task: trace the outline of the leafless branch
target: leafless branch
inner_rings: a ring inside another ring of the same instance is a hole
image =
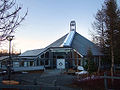
[[[17,6],[16,4],[16,0],[0,0],[0,41],[3,41],[7,39],[5,38],[16,30],[16,29],[21,23],[25,18],[27,16],[28,10],[27,10],[25,14],[24,14],[21,18],[19,14],[22,8],[21,6]]]

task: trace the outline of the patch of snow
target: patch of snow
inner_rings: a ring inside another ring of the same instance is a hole
[[[6,73],[8,71],[2,71],[2,73]]]
[[[80,80],[81,79],[77,80],[80,82],[88,80],[93,80],[102,79],[102,77],[98,76],[97,76],[92,75],[91,77],[87,77]]]
[[[77,69],[79,70],[83,70],[85,69],[81,66],[78,66]]]
[[[27,74],[29,72],[22,72],[22,74]]]
[[[82,74],[87,74],[89,72],[85,71],[80,71],[82,72],[76,72],[75,74],[81,75]]]

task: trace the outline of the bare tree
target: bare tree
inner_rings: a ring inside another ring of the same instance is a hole
[[[105,53],[105,34],[106,30],[105,23],[105,17],[104,8],[103,7],[105,6],[102,6],[102,9],[97,11],[95,18],[95,20],[92,24],[94,32],[90,33],[92,34],[93,42],[101,48],[101,52]],[[99,63],[98,70],[98,74],[100,72],[101,64],[101,60],[99,57]]]
[[[3,41],[7,39],[5,38],[16,30],[16,29],[25,18],[27,14],[28,11],[26,11],[26,13],[21,17],[19,14],[20,10],[21,12],[22,7],[17,5],[16,4],[16,0],[0,0],[0,41]]]
[[[105,41],[105,34],[106,30],[105,21],[105,15],[103,7],[102,8],[100,11],[99,9],[95,17],[95,20],[92,25],[95,33],[94,33],[93,37],[94,35],[93,40],[95,40],[95,42],[100,48],[101,46],[102,53],[104,51]]]

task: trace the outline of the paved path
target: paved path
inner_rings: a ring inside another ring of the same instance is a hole
[[[79,89],[67,87],[67,85],[70,85],[75,77],[75,76],[64,74],[63,75],[64,70],[60,70],[54,69],[56,70],[45,70],[45,72],[41,75],[40,79],[37,79],[37,81],[38,83],[42,82],[40,83],[48,86],[58,86],[63,89],[60,90],[81,90]]]
[[[17,80],[22,80],[22,84],[26,84],[30,85],[31,83],[31,85],[36,84],[40,85],[44,87],[49,86],[50,87],[57,86],[61,88],[60,90],[80,90],[82,89],[78,89],[69,87],[67,86],[70,85],[75,77],[75,76],[64,74],[62,73],[65,71],[61,70],[63,71],[59,70],[55,69],[56,70],[45,70],[42,74],[40,73],[32,73],[18,74],[12,75],[12,79],[13,78]]]
[[[45,70],[41,76],[42,77],[53,76],[60,75],[63,71],[64,70],[59,70],[55,69],[53,70]]]

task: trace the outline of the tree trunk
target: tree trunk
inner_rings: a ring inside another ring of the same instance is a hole
[[[112,59],[111,68],[111,76],[115,75],[114,74],[114,57],[113,46],[111,46],[111,55]]]
[[[89,72],[90,68],[90,59],[88,57],[88,67],[87,71]]]
[[[98,70],[98,74],[99,74],[101,66],[101,57],[99,55],[99,63]]]

